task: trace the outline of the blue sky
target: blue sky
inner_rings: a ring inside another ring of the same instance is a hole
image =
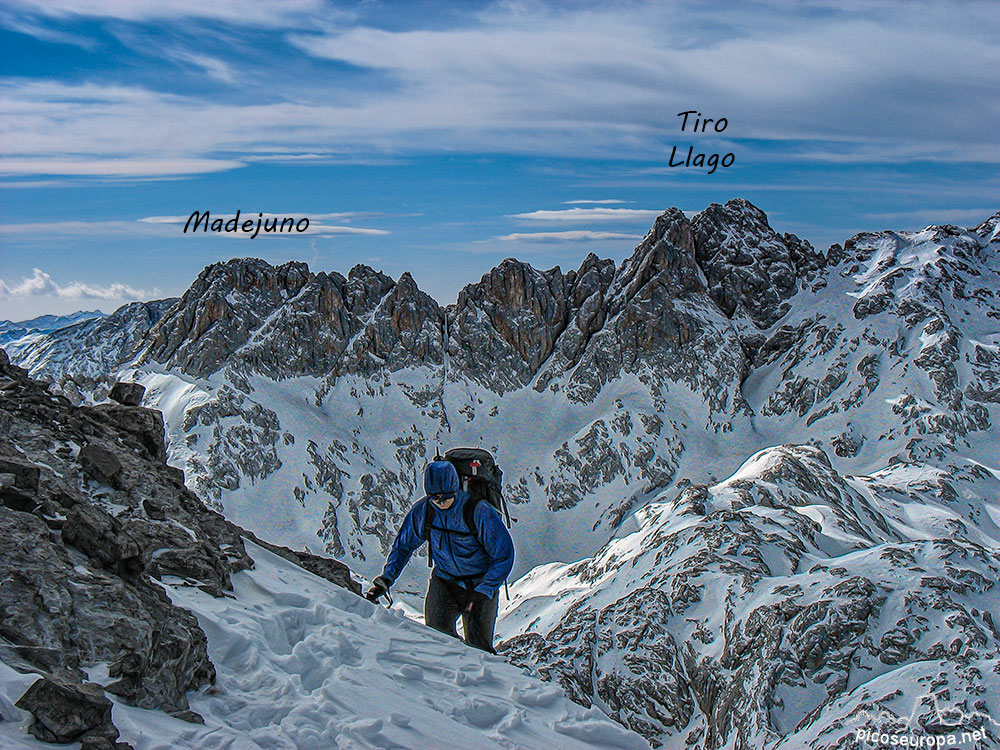
[[[423,289],[445,304],[506,256],[544,267],[576,268],[589,251],[619,260],[630,253],[658,213],[672,205],[690,211],[744,196],[767,212],[774,227],[808,239],[821,250],[861,230],[919,228],[929,223],[975,224],[1000,208],[1000,44],[1000,9],[995,2],[560,2],[353,2],[233,0],[12,0],[0,5],[0,319],[87,309],[111,310],[130,300],[180,295],[206,264],[238,256],[307,261],[312,269],[344,272],[363,262],[396,277],[408,269]],[[300,236],[184,235],[179,220],[197,209],[219,215],[268,213],[311,218],[310,232]],[[667,166],[672,148],[736,156],[732,167],[715,171]],[[690,109],[729,122],[723,133],[681,132],[679,113]]]

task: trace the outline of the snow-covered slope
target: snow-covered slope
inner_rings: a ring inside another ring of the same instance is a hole
[[[620,748],[639,750],[649,744],[601,714],[570,702],[556,685],[545,683],[496,657],[479,652],[317,577],[258,546],[246,542],[256,567],[233,575],[233,594],[216,598],[178,579],[164,578],[163,587],[173,603],[193,612],[208,638],[208,652],[218,674],[214,685],[188,695],[191,708],[204,718],[204,723],[191,723],[114,699],[113,719],[124,740],[138,750],[316,750],[320,748],[433,748],[437,749],[502,748],[589,750]],[[29,716],[10,705],[38,676],[18,673],[0,662],[0,745],[9,750],[38,750],[52,746],[35,741],[24,733]],[[105,664],[89,668],[90,679],[102,684],[110,682]]]

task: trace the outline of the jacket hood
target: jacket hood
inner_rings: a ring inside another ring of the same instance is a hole
[[[458,492],[460,485],[458,474],[453,464],[447,461],[436,461],[429,464],[425,470],[424,479],[424,485],[425,493],[429,495],[436,494],[453,494]]]

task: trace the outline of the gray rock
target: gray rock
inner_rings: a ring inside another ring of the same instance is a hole
[[[4,486],[0,488],[0,500],[4,507],[14,510],[31,513],[35,511],[39,506],[34,495],[19,490],[12,486]]]
[[[116,382],[109,394],[109,398],[123,405],[130,406],[139,406],[145,393],[145,387],[140,384],[136,383]]]
[[[766,329],[788,310],[787,300],[797,292],[801,281],[808,278],[822,267],[822,257],[807,243],[792,235],[778,235],[769,225],[763,212],[744,199],[734,199],[721,206],[714,203],[696,216],[692,221],[697,260],[707,279],[711,296],[728,317],[745,313],[758,328]]]
[[[146,567],[146,572],[155,578],[170,575],[191,579],[200,583],[203,589],[217,596],[221,595],[224,589],[231,588],[225,566],[221,563],[218,553],[202,544],[192,544],[188,546],[160,550]]]
[[[113,485],[117,476],[122,470],[122,464],[117,455],[109,450],[95,444],[88,444],[81,449],[79,455],[80,464],[87,475],[101,483]]]
[[[104,568],[125,575],[133,575],[142,571],[145,566],[144,556],[149,556],[141,547],[138,541],[127,532],[119,520],[97,507],[81,503],[67,511],[66,520],[61,532],[62,540],[78,549]]]
[[[500,393],[520,387],[529,382],[542,364],[551,354],[556,341],[568,323],[569,309],[567,305],[565,278],[558,267],[542,272],[514,259],[507,259],[476,283],[461,290],[455,309],[449,311],[450,349],[454,350],[453,363],[472,379]]]
[[[107,423],[109,422],[119,429],[120,443],[135,452],[159,463],[166,460],[165,430],[162,413],[156,410],[137,407],[126,407],[116,404],[105,403],[90,407],[84,407],[85,413]]]
[[[120,734],[111,722],[112,703],[105,696],[101,687],[93,683],[71,684],[47,678],[42,678],[33,683],[17,701],[16,706],[30,712],[35,719],[28,731],[43,742],[66,743],[78,741],[85,737],[108,737],[113,744]]]
[[[360,334],[355,338],[336,371],[370,375],[384,371],[392,372],[415,363],[436,364],[443,361],[443,313],[435,301],[418,289],[409,273],[404,273],[378,303]]]
[[[12,486],[31,492],[38,492],[40,473],[40,467],[26,462],[7,458],[0,458],[0,472],[14,476]]]
[[[224,360],[249,341],[252,332],[261,326],[286,299],[294,299],[313,278],[304,263],[290,262],[276,268],[258,259],[245,260],[217,264],[207,267],[181,299],[166,312],[149,333],[151,341],[146,355],[156,361],[169,363],[192,375],[201,376],[215,372]]]

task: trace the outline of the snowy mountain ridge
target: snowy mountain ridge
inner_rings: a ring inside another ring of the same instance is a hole
[[[90,320],[98,319],[104,316],[104,312],[96,311],[82,311],[67,315],[44,315],[25,321],[18,321],[0,320],[0,345],[33,333],[47,333]]]
[[[621,266],[589,256],[577,271],[541,271],[509,259],[462,292],[456,305],[441,309],[405,275],[396,282],[368,268],[314,276],[303,264],[237,260],[207,268],[188,292],[153,325],[133,354],[107,369],[148,386],[147,403],[165,411],[172,464],[184,468],[188,484],[229,518],[289,546],[334,554],[368,577],[378,572],[395,528],[418,492],[419,469],[438,446],[469,444],[493,448],[504,471],[517,526],[519,576],[499,626],[508,655],[560,682],[578,702],[596,705],[657,744],[680,747],[842,746],[853,718],[871,714],[876,701],[898,689],[912,716],[921,700],[996,716],[996,706],[973,707],[997,675],[995,559],[1000,552],[1000,471],[995,450],[1000,399],[999,213],[972,230],[937,225],[918,232],[862,233],[821,255],[796,237],[775,233],[760,210],[738,199],[688,218],[675,208],[665,212]],[[60,377],[62,390],[84,399],[94,388],[67,368]],[[399,591],[417,593],[427,569],[413,564]],[[54,335],[32,371],[41,374],[61,349]],[[11,354],[23,362],[40,350],[35,343]]]

